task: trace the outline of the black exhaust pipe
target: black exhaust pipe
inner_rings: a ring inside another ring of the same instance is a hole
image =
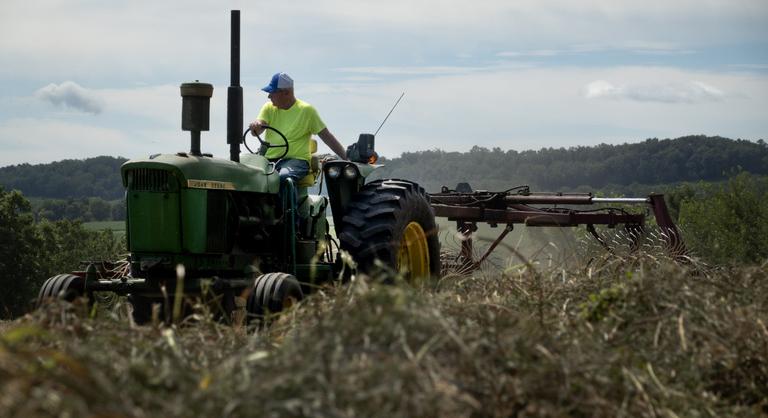
[[[227,114],[227,142],[230,146],[230,161],[239,162],[240,148],[240,143],[242,139],[243,125],[243,92],[240,83],[240,10],[231,10],[231,70],[230,85],[228,89]]]

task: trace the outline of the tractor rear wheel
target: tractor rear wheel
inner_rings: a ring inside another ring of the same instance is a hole
[[[422,187],[415,183],[404,180],[389,179],[373,181],[365,185],[354,197],[343,218],[339,236],[342,249],[349,252],[358,265],[358,270],[370,274],[375,274],[377,270],[375,260],[380,260],[384,265],[394,269],[410,282],[438,275],[440,271],[439,244],[438,230],[428,196]]]
[[[303,293],[300,285],[298,281],[293,275],[285,273],[276,272],[264,274],[256,278],[253,288],[247,300],[246,309],[249,317],[254,318],[262,318],[270,314],[275,314],[283,311],[293,306],[303,299]]]
[[[39,293],[36,304],[38,307],[43,305],[48,300],[54,298],[59,298],[71,302],[85,294],[85,278],[71,274],[60,274],[47,279],[44,283]]]

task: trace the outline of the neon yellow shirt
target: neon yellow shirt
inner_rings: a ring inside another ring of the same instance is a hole
[[[289,146],[288,154],[283,158],[290,159],[300,159],[308,161],[311,159],[310,146],[310,139],[312,134],[316,134],[326,128],[317,111],[313,106],[297,98],[295,103],[287,110],[279,109],[270,102],[265,103],[261,108],[258,118],[281,132],[286,136]],[[285,142],[278,134],[270,130],[266,130],[265,140],[274,145],[281,145]],[[277,158],[284,152],[285,148],[270,148],[266,154],[266,158]]]

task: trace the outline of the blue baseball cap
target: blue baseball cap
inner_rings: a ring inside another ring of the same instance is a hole
[[[263,87],[262,90],[268,93],[272,93],[279,89],[286,89],[293,88],[293,79],[285,73],[280,72],[273,75],[270,82],[267,86]]]

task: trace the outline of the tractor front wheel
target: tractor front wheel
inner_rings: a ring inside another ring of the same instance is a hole
[[[285,273],[276,272],[264,274],[256,278],[253,288],[247,300],[246,309],[249,317],[254,318],[263,318],[270,314],[276,314],[288,309],[303,299],[303,293],[300,285],[298,281],[293,275]]]
[[[47,279],[44,283],[40,291],[37,299],[36,306],[42,306],[48,300],[58,298],[71,302],[85,294],[85,278],[71,274],[60,274]]]
[[[377,272],[375,261],[379,260],[385,265],[395,270],[411,283],[440,274],[439,242],[438,230],[428,196],[422,187],[410,181],[389,179],[374,181],[365,185],[354,197],[343,218],[339,236],[342,249],[349,252],[358,265],[358,270],[372,275]]]

